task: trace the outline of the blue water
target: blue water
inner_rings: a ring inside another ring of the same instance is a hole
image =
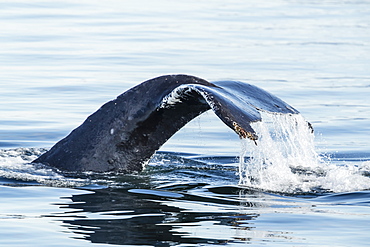
[[[370,171],[370,31],[370,2],[358,0],[291,1],[287,0],[267,1],[144,1],[32,1],[0,1],[0,194],[0,246],[105,246],[116,245],[171,246],[226,245],[235,246],[368,246],[370,225],[370,196],[368,183]],[[296,108],[314,126],[316,150],[325,161],[326,176],[316,175],[314,183],[318,188],[303,189],[297,184],[288,191],[279,184],[272,184],[266,189],[238,185],[238,158],[243,146],[238,137],[210,112],[193,121],[167,142],[143,172],[135,175],[108,175],[88,174],[84,177],[66,177],[46,167],[36,167],[27,163],[67,134],[100,106],[136,84],[159,75],[179,73],[194,75],[211,81],[228,79],[244,81],[260,87],[276,95]]]

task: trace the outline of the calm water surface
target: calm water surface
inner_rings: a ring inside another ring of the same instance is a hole
[[[0,1],[0,150],[0,246],[99,246],[122,245],[165,246],[229,245],[235,246],[368,246],[370,226],[370,177],[370,55],[370,2],[366,0],[297,1],[279,0],[270,2],[233,0],[229,1],[101,1]],[[136,84],[159,75],[177,73],[191,74],[211,81],[228,79],[244,81],[262,87],[295,107],[315,128],[317,153],[325,157],[327,166],[334,172],[326,176],[317,175],[314,186],[305,191],[299,185],[286,192],[280,184],[271,184],[268,190],[238,186],[238,157],[242,146],[237,136],[210,112],[193,121],[162,147],[145,171],[137,175],[87,174],[83,177],[67,177],[44,167],[36,167],[27,163],[67,134],[100,106]]]

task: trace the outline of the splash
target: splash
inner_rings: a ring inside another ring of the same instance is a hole
[[[365,164],[361,167],[348,164],[334,164],[327,158],[319,155],[315,150],[314,135],[308,124],[301,115],[275,114],[262,113],[263,121],[254,123],[252,127],[254,128],[259,138],[256,145],[248,140],[242,140],[242,151],[239,166],[240,185],[257,188],[270,191],[290,193],[342,192],[368,189],[370,186],[370,177],[363,176],[363,172]]]

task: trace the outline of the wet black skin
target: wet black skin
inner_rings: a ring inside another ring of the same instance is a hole
[[[46,164],[62,171],[75,172],[91,171],[98,172],[114,171],[127,173],[142,170],[145,163],[149,161],[152,156],[167,140],[187,123],[197,116],[210,109],[228,126],[234,130],[241,138],[248,138],[254,141],[258,138],[249,123],[262,120],[259,111],[264,111],[282,114],[295,114],[299,112],[275,96],[255,86],[237,81],[226,81],[210,82],[193,76],[183,75],[166,75],[143,82],[120,95],[114,100],[106,103],[101,108],[91,115],[78,127],[33,162]]]

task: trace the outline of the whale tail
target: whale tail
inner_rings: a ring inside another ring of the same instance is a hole
[[[256,142],[258,138],[250,123],[262,120],[260,111],[282,114],[298,114],[298,111],[280,99],[264,90],[252,85],[237,81],[224,81],[210,82],[193,76],[183,75],[166,75],[146,81],[119,95],[116,99],[106,103],[98,110],[87,118],[80,126],[75,129],[66,137],[58,142],[48,151],[35,160],[34,163],[44,163],[64,171],[78,172],[89,171],[103,172],[112,171],[126,172],[141,171],[145,164],[152,156],[167,140],[187,123],[197,116],[210,109],[228,126],[236,132],[240,138],[248,138]]]

